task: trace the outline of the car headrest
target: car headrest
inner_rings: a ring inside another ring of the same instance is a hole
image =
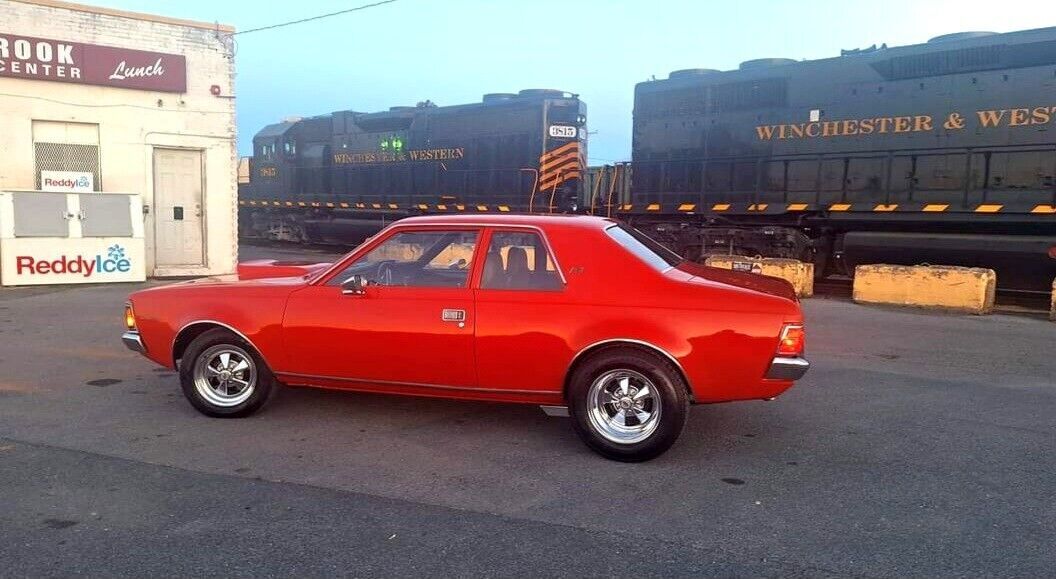
[[[528,265],[528,257],[525,248],[514,246],[509,248],[507,256],[506,272],[509,274],[517,274],[530,272]]]
[[[485,288],[495,288],[501,286],[504,273],[501,254],[497,251],[489,251],[484,264],[482,275],[481,286]]]

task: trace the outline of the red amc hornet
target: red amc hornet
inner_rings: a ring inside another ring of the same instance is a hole
[[[395,223],[334,264],[255,262],[239,264],[239,279],[209,278],[134,292],[127,306],[124,344],[161,365],[178,370],[184,395],[197,410],[214,417],[242,417],[259,410],[279,384],[374,392],[542,405],[550,414],[569,414],[577,434],[595,451],[615,460],[640,461],[659,456],[677,440],[685,425],[690,404],[774,398],[805,373],[803,316],[791,285],[779,279],[710,268],[688,262],[636,230],[609,218],[582,216],[459,215],[406,218]]]

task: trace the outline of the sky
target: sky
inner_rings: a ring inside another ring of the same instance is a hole
[[[811,59],[839,56],[839,51],[884,43],[894,46],[919,43],[939,34],[971,30],[1009,31],[1052,26],[1056,19],[1048,4],[1037,1],[839,0],[746,0],[715,2],[702,0],[399,0],[390,4],[307,23],[236,36],[236,84],[239,152],[250,155],[252,136],[262,127],[291,116],[308,116],[350,109],[371,113],[428,99],[441,106],[477,102],[485,92],[515,92],[527,88],[552,88],[579,94],[588,106],[590,164],[629,160],[634,85],[651,77],[665,78],[670,71],[687,68],[734,69],[743,60],[768,57]],[[302,0],[277,2],[240,0],[80,0],[104,6],[231,25],[242,31],[364,5],[375,0]]]

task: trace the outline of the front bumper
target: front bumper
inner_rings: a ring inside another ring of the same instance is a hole
[[[131,350],[142,354],[146,354],[146,349],[138,332],[132,331],[124,332],[121,337],[123,343]]]
[[[805,359],[800,357],[791,358],[787,357],[775,357],[772,362],[770,367],[765,376],[766,379],[777,380],[798,380],[806,373],[810,366],[809,362]]]

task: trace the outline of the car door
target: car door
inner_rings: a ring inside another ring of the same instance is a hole
[[[522,393],[555,394],[560,395],[565,372],[573,354],[570,350],[568,334],[578,316],[575,305],[569,302],[561,271],[541,231],[533,228],[501,228],[490,231],[487,250],[478,252],[483,263],[476,290],[476,321],[478,381],[481,387]]]
[[[476,385],[473,334],[475,321],[473,295],[469,285],[479,233],[477,229],[445,229],[397,228],[334,275],[294,293],[289,299],[283,323],[283,338],[286,354],[280,376],[295,382],[348,384],[361,383],[386,384],[398,391],[401,386],[472,387]],[[356,274],[365,282],[360,293],[349,292],[341,284]]]

